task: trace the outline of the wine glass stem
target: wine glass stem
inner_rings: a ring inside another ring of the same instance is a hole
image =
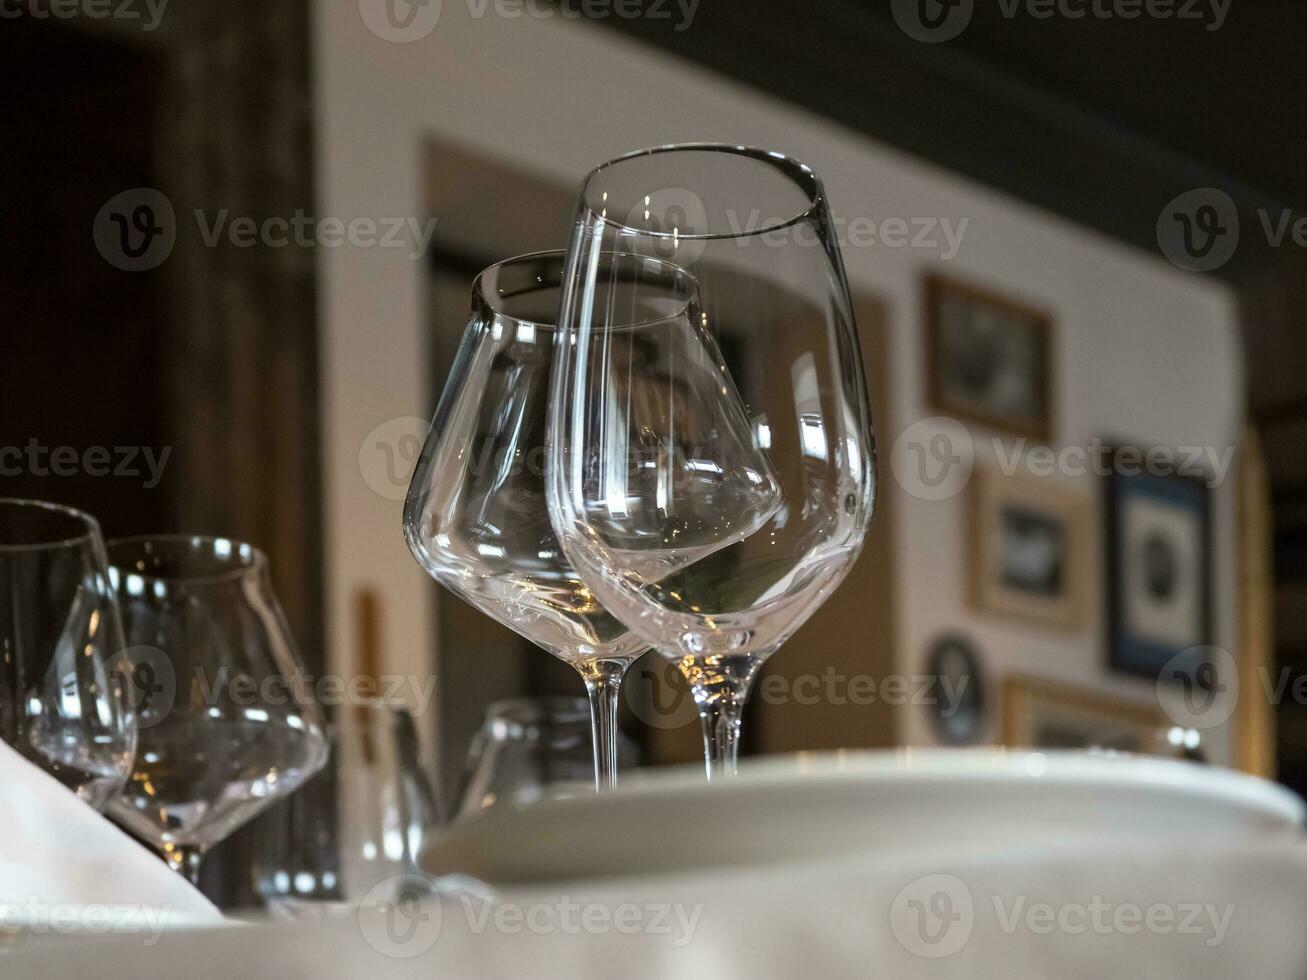
[[[763,659],[748,655],[684,657],[677,663],[689,685],[698,709],[703,731],[707,774],[709,781],[725,779],[735,776],[737,769],[742,715],[753,680]]]
[[[170,867],[182,875],[195,887],[199,888],[199,877],[203,856],[203,850],[193,845],[181,845],[173,844],[169,850],[165,851],[164,856]]]
[[[596,660],[578,668],[585,682],[590,702],[594,748],[596,790],[601,791],[616,787],[618,772],[618,697],[622,680],[629,665],[626,661]]]

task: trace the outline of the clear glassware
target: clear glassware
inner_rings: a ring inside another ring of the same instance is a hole
[[[589,711],[586,700],[558,697],[508,699],[491,704],[471,746],[456,818],[461,820],[495,805],[525,805],[543,800],[578,796],[590,789],[591,760]],[[635,747],[626,737],[619,737],[618,756],[626,769],[635,766]]]
[[[256,891],[274,914],[292,918],[352,910],[366,900],[392,900],[397,896],[377,894],[392,882],[407,889],[423,877],[418,861],[424,836],[441,823],[437,799],[422,760],[414,718],[406,706],[374,701],[341,708],[333,733],[331,764],[277,808],[280,819],[265,821],[257,847],[254,873]]]
[[[592,707],[595,784],[599,789],[616,784],[617,697],[625,671],[649,646],[599,604],[559,548],[548,517],[544,488],[546,409],[554,351],[554,331],[564,259],[563,252],[546,252],[506,260],[483,271],[474,283],[471,319],[427,436],[406,500],[403,531],[411,552],[428,573],[474,606],[575,668],[584,680]]]
[[[702,718],[710,778],[735,772],[742,709],[759,666],[814,612],[843,578],[860,551],[875,503],[875,449],[865,376],[844,273],[821,181],[811,169],[778,153],[733,146],[698,144],[641,150],[598,167],[584,181],[564,283],[551,409],[548,499],[558,541],[599,602],[679,666],[689,682]],[[672,264],[688,282],[681,310],[631,326],[631,310],[648,300],[671,308]]]
[[[130,774],[137,744],[119,662],[124,645],[119,614],[108,572],[105,548],[97,521],[85,513],[51,503],[0,498],[0,738],[98,810],[103,810]]]
[[[228,539],[193,536],[162,536],[124,539],[109,543],[110,576],[118,595],[128,647],[125,654],[141,682],[135,707],[138,747],[136,763],[123,790],[110,804],[111,815],[134,833],[158,847],[171,866],[195,882],[204,852],[320,770],[327,759],[327,740],[320,713],[303,680],[303,671],[288,625],[272,591],[264,555],[252,546]]]

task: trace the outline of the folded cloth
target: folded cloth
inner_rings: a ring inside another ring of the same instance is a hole
[[[831,862],[501,892],[493,905],[473,896],[448,896],[436,905],[399,902],[343,918],[229,932],[168,932],[154,949],[121,937],[17,953],[3,963],[32,980],[94,973],[105,980],[184,975],[190,980],[276,974],[320,980],[530,976],[589,980],[663,978],[698,980],[891,977],[897,980],[1101,980],[1105,977],[1148,977],[1152,980],[1303,980],[1307,968],[1307,845],[1297,841],[1192,847],[1123,845],[1078,852],[1070,847],[1012,847],[1001,853],[981,853],[956,839],[933,853],[865,854]]]
[[[5,787],[0,798],[0,935],[11,938],[17,934],[141,933],[157,936],[164,928],[222,923],[222,915],[202,894],[177,873],[50,776],[8,746],[0,742],[0,782]]]

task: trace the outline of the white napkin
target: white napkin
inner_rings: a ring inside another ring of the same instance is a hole
[[[0,874],[0,938],[12,939],[15,935],[126,934],[157,938],[165,928],[222,923],[222,915],[197,889],[50,776],[8,746],[0,742]]]

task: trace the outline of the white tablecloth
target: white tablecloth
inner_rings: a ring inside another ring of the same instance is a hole
[[[438,907],[408,907],[324,920],[243,929],[171,932],[148,948],[139,935],[33,941],[0,957],[4,976],[57,980],[80,975],[104,980],[253,978],[274,976],[286,980],[513,977],[608,978],[825,978],[842,977],[1099,980],[1109,977],[1191,980],[1300,980],[1307,975],[1307,845],[1296,842],[1194,850],[1152,847],[1083,853],[1015,847],[1008,853],[938,853],[925,862],[918,856],[882,856],[708,875],[502,892],[497,906],[448,896]],[[728,828],[710,838],[686,838],[686,846],[729,847]]]

